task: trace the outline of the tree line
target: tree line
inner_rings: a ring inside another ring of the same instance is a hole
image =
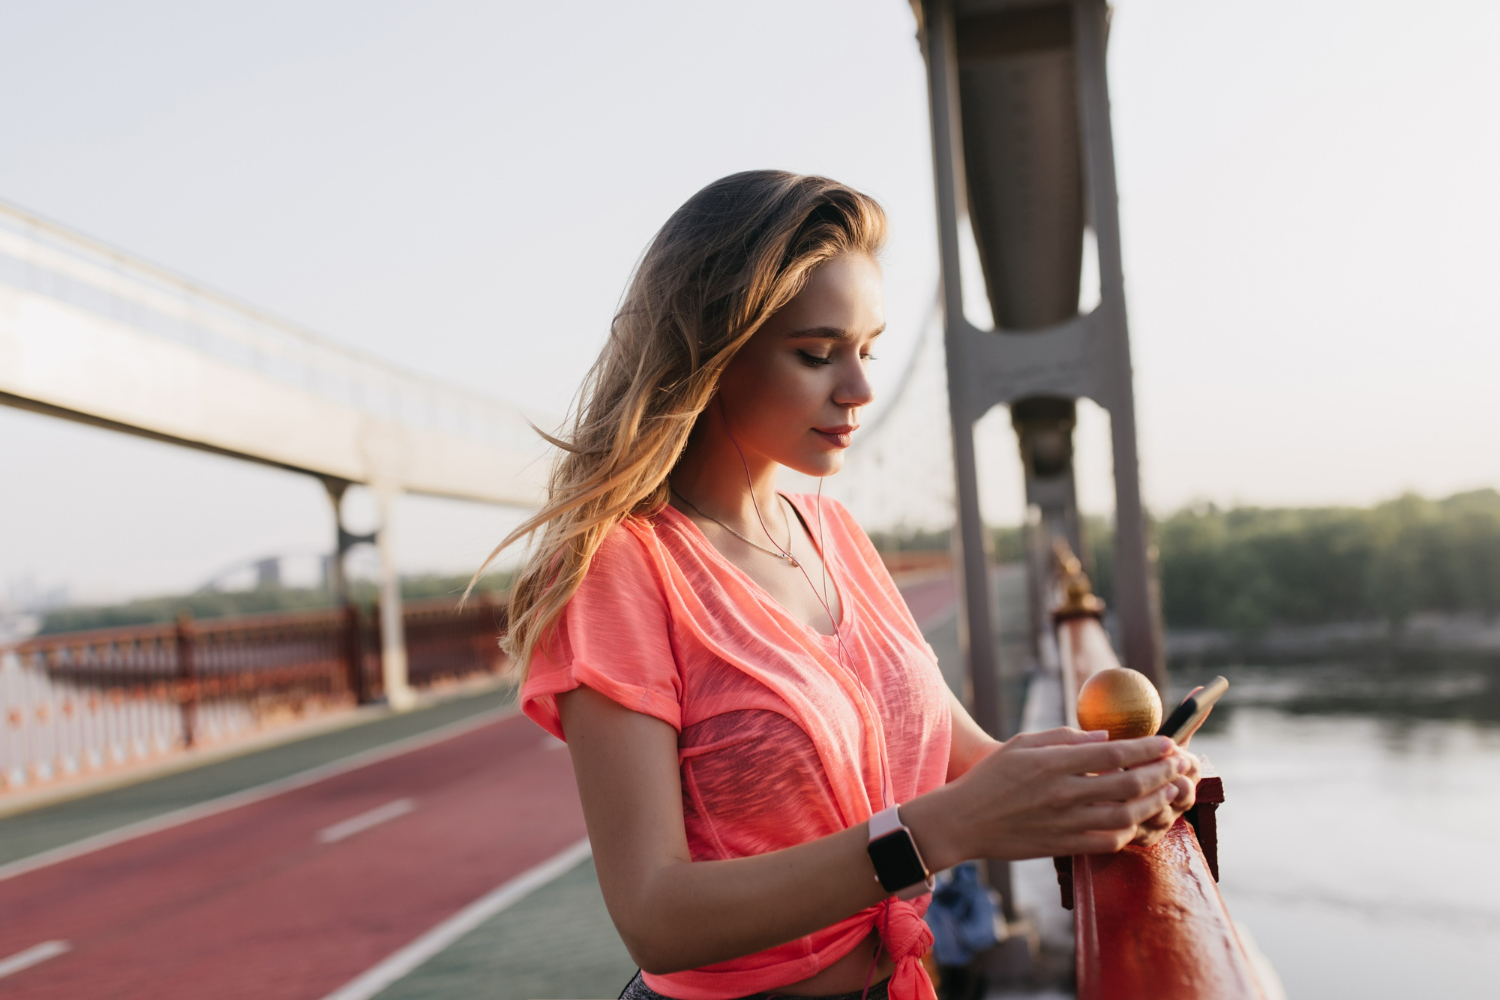
[[[1163,614],[1168,627],[1224,629],[1251,635],[1270,626],[1385,619],[1397,625],[1416,612],[1500,614],[1500,492],[1484,488],[1433,501],[1411,493],[1371,507],[1286,508],[1190,506],[1151,523]],[[1108,519],[1087,518],[1084,529],[1087,567],[1097,592],[1109,602],[1113,594],[1113,531]],[[893,549],[946,548],[948,532],[878,534],[876,544]],[[1020,527],[993,528],[992,553],[997,563],[1022,559],[1025,538]]]
[[[1152,523],[1163,614],[1168,627],[1225,629],[1249,635],[1271,626],[1383,619],[1397,625],[1416,612],[1500,614],[1500,492],[1484,488],[1433,501],[1411,493],[1372,507],[1285,508],[1190,506]],[[263,589],[238,592],[213,592],[147,599],[109,607],[56,609],[45,616],[44,633],[171,620],[184,608],[201,617],[330,606],[333,598],[324,590]],[[1088,518],[1085,525],[1088,569],[1098,593],[1110,602],[1114,589],[1112,528],[1105,518]],[[949,531],[875,533],[872,537],[883,551],[947,550]],[[468,577],[417,577],[403,579],[402,591],[408,599],[461,594]],[[1025,538],[1020,527],[999,527],[991,532],[992,557],[999,563],[1022,559]],[[506,573],[486,577],[480,587],[499,592],[509,584]],[[355,586],[356,600],[374,601],[374,584],[362,581]]]
[[[1155,524],[1163,614],[1169,626],[1180,628],[1218,628],[1253,634],[1271,625],[1385,619],[1398,626],[1414,612],[1476,613],[1489,617],[1500,613],[1500,493],[1486,488],[1432,501],[1411,493],[1369,508],[1220,508],[1208,504],[1183,509]]]

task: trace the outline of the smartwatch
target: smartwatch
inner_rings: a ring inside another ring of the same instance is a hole
[[[910,830],[901,822],[896,805],[873,815],[869,821],[869,836],[867,850],[876,872],[876,879],[885,891],[903,900],[910,900],[932,890],[933,883]]]

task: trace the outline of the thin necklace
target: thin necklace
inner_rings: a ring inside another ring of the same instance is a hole
[[[791,567],[800,568],[800,564],[792,555],[789,550],[771,549],[757,543],[722,521],[707,514],[689,499],[683,495],[672,486],[670,491],[702,517],[715,523],[752,547],[767,554],[774,556],[787,562]],[[789,522],[789,543],[791,539],[791,527]],[[775,544],[775,539],[771,538],[772,543]]]

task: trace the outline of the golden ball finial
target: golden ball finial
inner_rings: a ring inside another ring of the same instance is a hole
[[[1077,716],[1080,727],[1085,730],[1107,730],[1111,740],[1125,739],[1154,735],[1162,723],[1162,706],[1158,692],[1146,676],[1134,670],[1125,668],[1109,668],[1094,674],[1082,685],[1077,698]]]

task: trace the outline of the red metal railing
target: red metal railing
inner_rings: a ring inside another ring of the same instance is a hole
[[[350,608],[198,621],[185,617],[174,624],[137,626],[40,636],[6,652],[0,660],[0,705],[4,712],[0,749],[0,790],[8,790],[139,761],[195,745],[231,740],[267,726],[378,697],[381,692],[379,617]],[[428,687],[474,674],[499,672],[505,664],[496,640],[505,627],[504,607],[481,596],[460,611],[451,599],[409,603],[404,612],[410,680],[415,687]]]
[[[1181,820],[1152,848],[1130,846],[1115,854],[1073,857],[1073,887],[1076,941],[1077,995],[1080,1000],[1112,1000],[1116,998],[1152,998],[1156,1000],[1203,1000],[1207,998],[1261,998],[1255,972],[1237,934],[1191,827]]]
[[[1224,800],[1222,779],[1207,772],[1197,786],[1197,805],[1152,848],[1129,846],[1118,853],[1055,859],[1064,906],[1074,911],[1078,1000],[1184,1000],[1260,998],[1264,995],[1217,887],[1218,873],[1216,809]],[[1102,605],[1089,593],[1087,580],[1070,553],[1062,553],[1061,600],[1054,615],[1068,721],[1076,725],[1076,701],[1079,688],[1093,673],[1120,665],[1100,620]]]
[[[461,611],[451,599],[407,604],[404,616],[405,639],[407,644],[410,682],[416,687],[429,687],[480,672],[499,673],[507,663],[497,641],[507,626],[506,607],[482,594],[471,599]],[[378,633],[378,623],[372,622],[370,649],[379,651],[373,639]]]

